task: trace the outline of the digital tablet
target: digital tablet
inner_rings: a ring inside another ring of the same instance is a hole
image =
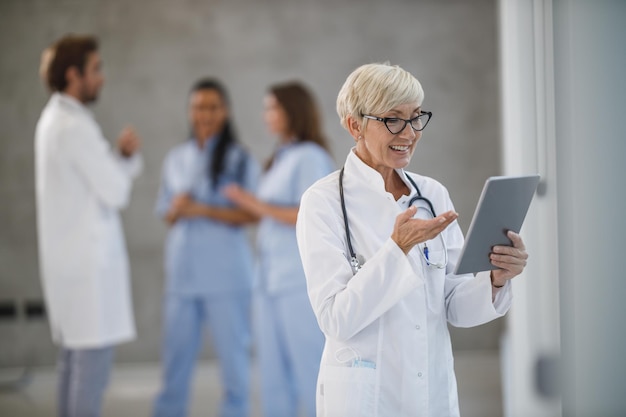
[[[458,274],[473,273],[496,269],[491,263],[489,257],[493,246],[500,245],[513,246],[510,240],[505,234],[509,230],[519,233],[540,179],[539,175],[529,175],[527,176],[500,176],[487,178],[475,211],[454,273]]]

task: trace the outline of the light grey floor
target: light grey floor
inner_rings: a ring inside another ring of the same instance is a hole
[[[502,407],[498,353],[490,351],[460,351],[455,353],[455,364],[459,388],[461,415],[465,417],[502,417]],[[122,364],[114,369],[110,386],[105,401],[103,417],[118,417],[123,416],[146,417],[150,415],[151,403],[159,386],[159,367],[155,364]],[[17,387],[7,386],[6,382],[19,378],[19,370],[0,369],[0,417],[51,417],[55,415],[55,393],[56,381],[54,369],[50,368],[31,369],[24,385]],[[216,364],[210,361],[199,363],[196,375],[190,417],[208,417],[217,416],[217,407],[220,391]],[[261,417],[258,408],[258,382],[255,369],[253,369],[253,417]]]

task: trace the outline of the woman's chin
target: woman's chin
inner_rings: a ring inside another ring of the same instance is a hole
[[[393,158],[392,167],[395,169],[402,169],[406,168],[409,164],[411,160],[411,155],[405,155],[407,156],[397,157]]]

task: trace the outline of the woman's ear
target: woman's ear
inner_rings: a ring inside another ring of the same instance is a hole
[[[348,128],[349,133],[352,135],[356,142],[359,138],[363,137],[362,136],[362,129],[361,122],[350,115],[349,114],[346,118],[346,125]]]

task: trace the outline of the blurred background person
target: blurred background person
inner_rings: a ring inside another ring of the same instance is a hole
[[[235,185],[226,188],[226,195],[239,206],[260,219],[257,239],[258,261],[258,289],[255,293],[255,330],[261,380],[261,396],[263,412],[266,417],[294,417],[303,409],[308,417],[315,417],[315,387],[324,340],[308,300],[305,278],[297,247],[295,227],[301,196],[308,187],[334,169],[334,163],[329,155],[327,141],[322,131],[320,114],[313,96],[307,88],[297,81],[271,86],[265,98],[265,121],[269,130],[278,140],[278,148],[268,162],[256,196]]]
[[[155,210],[170,226],[165,247],[165,261],[166,283],[164,302],[162,359],[163,373],[163,387],[154,404],[154,417],[175,416],[179,417],[187,415],[190,385],[195,363],[202,344],[203,325],[209,330],[219,363],[223,397],[220,412],[221,417],[247,416],[250,410],[249,399],[250,377],[250,305],[252,281],[252,254],[245,229],[241,227],[255,218],[232,204],[221,192],[226,184],[235,184],[253,193],[260,168],[238,142],[231,122],[229,100],[224,86],[215,79],[202,79],[193,86],[189,98],[189,119],[191,131],[189,140],[175,146],[168,154],[163,164],[161,185]]]
[[[125,129],[117,140],[117,147],[112,151],[87,105],[96,101],[104,82],[97,38],[90,36],[69,35],[56,42],[54,49],[44,51],[41,67],[49,88],[53,93],[37,124],[35,141],[37,218],[41,275],[53,338],[60,347],[58,394],[58,414],[62,417],[85,417],[100,416],[103,396],[108,383],[115,345],[135,338],[135,327],[131,301],[129,265],[119,212],[128,204],[133,179],[141,172],[142,162],[137,152],[141,141],[131,129]]]

